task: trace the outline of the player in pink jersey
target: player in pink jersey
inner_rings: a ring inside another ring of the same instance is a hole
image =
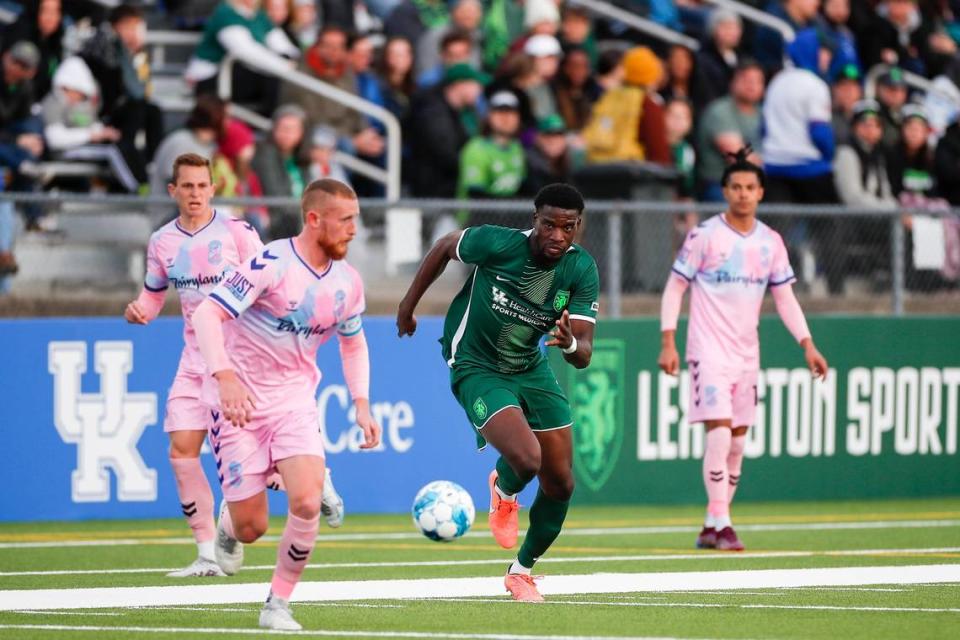
[[[315,394],[321,376],[316,363],[317,348],[337,333],[345,379],[356,407],[356,422],[364,437],[363,449],[378,445],[381,431],[369,412],[369,355],[360,317],[366,306],[361,276],[343,260],[356,231],[358,203],[352,188],[333,179],[312,181],[302,195],[303,230],[298,236],[272,242],[219,285],[197,309],[192,318],[201,351],[211,374],[204,391],[218,391],[217,404],[222,416],[211,430],[227,508],[221,508],[216,547],[218,564],[230,575],[242,564],[242,544],[256,541],[268,528],[267,480],[272,471],[278,470],[288,491],[289,512],[279,547],[269,595],[260,615],[260,627],[283,630],[301,630],[291,613],[288,600],[309,559],[317,533],[324,476],[324,449],[319,431]],[[233,320],[228,341],[224,337],[223,322]]]
[[[169,454],[183,514],[187,519],[198,547],[198,557],[190,566],[167,575],[176,577],[224,575],[215,560],[214,544],[215,534],[212,493],[199,458],[211,419],[210,408],[199,399],[205,368],[189,318],[195,309],[232,268],[260,252],[262,244],[255,230],[241,220],[215,212],[210,205],[215,189],[212,183],[210,161],[196,154],[185,154],[176,158],[173,169],[173,182],[168,185],[168,192],[178,205],[179,217],[159,229],[151,236],[147,251],[147,270],[143,289],[136,300],[128,304],[124,316],[129,323],[146,325],[159,314],[164,302],[166,289],[172,285],[178,293],[184,318],[184,345],[177,372],[168,395],[164,428],[170,439]]]
[[[684,290],[692,287],[686,358],[691,376],[687,421],[704,423],[707,431],[703,470],[708,506],[704,527],[697,541],[697,547],[739,551],[744,549],[732,526],[729,509],[740,478],[746,431],[754,423],[759,365],[758,323],[763,296],[769,287],[784,324],[803,348],[806,362],[815,377],[825,377],[829,365],[814,345],[802,311],[791,287],[795,279],[781,236],[756,218],[757,207],[763,198],[764,170],[748,161],[749,146],[736,154],[722,177],[723,192],[728,205],[727,211],[711,218],[690,231],[676,259],[663,294],[661,314],[662,349],[657,363],[664,372],[675,376],[679,370],[679,355],[674,341]]]

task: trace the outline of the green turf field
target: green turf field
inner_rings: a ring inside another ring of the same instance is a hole
[[[741,504],[735,508],[735,523],[748,551],[737,554],[693,550],[701,507],[638,507],[572,508],[566,531],[537,568],[546,605],[514,604],[498,586],[512,554],[497,547],[487,532],[483,513],[467,537],[451,544],[433,543],[415,532],[408,516],[364,516],[349,514],[342,530],[323,529],[292,608],[307,637],[508,639],[614,637],[745,638],[960,638],[960,498],[873,502]],[[0,640],[42,638],[233,638],[290,635],[256,629],[258,608],[271,574],[281,522],[276,519],[265,541],[247,547],[245,569],[231,579],[172,579],[163,574],[191,562],[196,551],[181,520],[0,525]]]

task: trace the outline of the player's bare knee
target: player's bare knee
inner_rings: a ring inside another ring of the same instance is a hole
[[[519,478],[525,481],[529,481],[537,475],[540,469],[541,463],[541,456],[539,448],[533,448],[528,451],[524,451],[516,455],[510,460],[511,466]]]
[[[288,496],[288,506],[290,513],[302,519],[309,520],[319,518],[321,503],[320,493],[318,491],[317,495]]]
[[[234,529],[239,541],[245,543],[253,543],[266,533],[269,524],[267,519],[264,518],[241,523],[234,523]]]

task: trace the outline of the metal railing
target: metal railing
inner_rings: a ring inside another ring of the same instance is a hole
[[[864,97],[872,99],[875,97],[876,87],[880,76],[889,71],[894,66],[881,63],[873,66],[868,72],[865,77],[864,84]],[[923,76],[907,71],[901,69],[904,81],[910,86],[920,90],[926,93],[932,89],[933,85],[932,81]]]
[[[625,294],[656,291],[666,280],[677,244],[662,234],[676,214],[692,212],[708,215],[717,214],[724,207],[715,203],[649,202],[611,200],[589,200],[584,218],[585,228],[580,242],[597,258],[605,295],[605,313],[612,317],[622,317]],[[884,262],[890,269],[889,296],[891,314],[903,315],[907,290],[907,236],[900,217],[905,213],[933,216],[952,215],[960,217],[960,209],[939,212],[911,209],[885,211],[837,206],[763,205],[759,213],[767,223],[781,230],[797,222],[844,220],[858,229],[872,228],[872,233],[880,235],[878,244],[886,254]],[[517,226],[529,225],[533,210],[532,202],[525,200],[501,201],[470,200],[364,199],[360,204],[366,220],[375,220],[392,208],[416,209],[430,221],[466,210],[471,214],[470,225],[488,222]],[[95,204],[103,214],[130,213],[131,209],[145,212],[155,205],[171,206],[171,201],[163,196],[142,197],[130,195],[95,195],[80,193],[30,193],[0,192],[0,200],[57,204],[65,202]],[[219,198],[214,201],[217,206],[260,206],[297,209],[300,201],[287,197],[262,198]],[[798,262],[792,265],[802,280],[806,278],[804,265]],[[652,262],[642,262],[646,251],[661,254]],[[636,277],[643,270],[646,283],[638,288]],[[831,260],[834,256],[817,253],[816,261]],[[788,247],[793,249],[791,237],[784,234]]]
[[[153,64],[161,67],[166,64],[166,52],[168,47],[188,47],[192,49],[196,47],[202,38],[202,34],[198,32],[159,30],[147,30],[145,45],[150,48],[150,59]]]
[[[700,44],[697,40],[686,35],[608,3],[597,0],[571,0],[571,4],[583,7],[593,13],[613,20],[621,22],[634,29],[652,37],[671,44],[678,44],[695,51],[699,50]]]

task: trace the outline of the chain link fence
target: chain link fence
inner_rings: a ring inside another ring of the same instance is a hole
[[[915,310],[956,312],[960,307],[960,218],[957,211],[930,212],[915,210],[878,211],[830,206],[801,207],[788,205],[761,206],[760,218],[783,235],[797,279],[797,291],[808,300],[821,301],[816,309],[826,311],[849,307],[838,303],[855,299],[873,302],[868,308],[902,315],[907,306]],[[588,200],[579,242],[596,258],[600,272],[605,316],[618,317],[634,308],[630,301],[639,297],[653,298],[662,290],[675,255],[689,228],[723,210],[723,205],[672,201]],[[528,229],[532,224],[533,200],[401,200],[396,202],[361,200],[361,210],[364,229],[350,256],[368,277],[399,298],[424,251],[443,233],[465,226],[489,223]],[[147,231],[133,232],[139,242],[115,242],[116,225],[111,223],[111,216],[143,216],[145,230],[155,228],[176,214],[168,199],[86,194],[28,194],[2,193],[0,200],[39,202],[61,219],[58,246],[68,247],[79,230],[85,243],[100,242],[105,252],[120,246],[141,253],[149,235]],[[289,198],[217,199],[216,207],[242,216],[244,211],[265,207],[272,212],[271,226],[296,233],[298,201]],[[85,212],[83,231],[68,223],[77,210]],[[91,232],[90,211],[104,222]],[[29,264],[16,277],[30,278]]]

